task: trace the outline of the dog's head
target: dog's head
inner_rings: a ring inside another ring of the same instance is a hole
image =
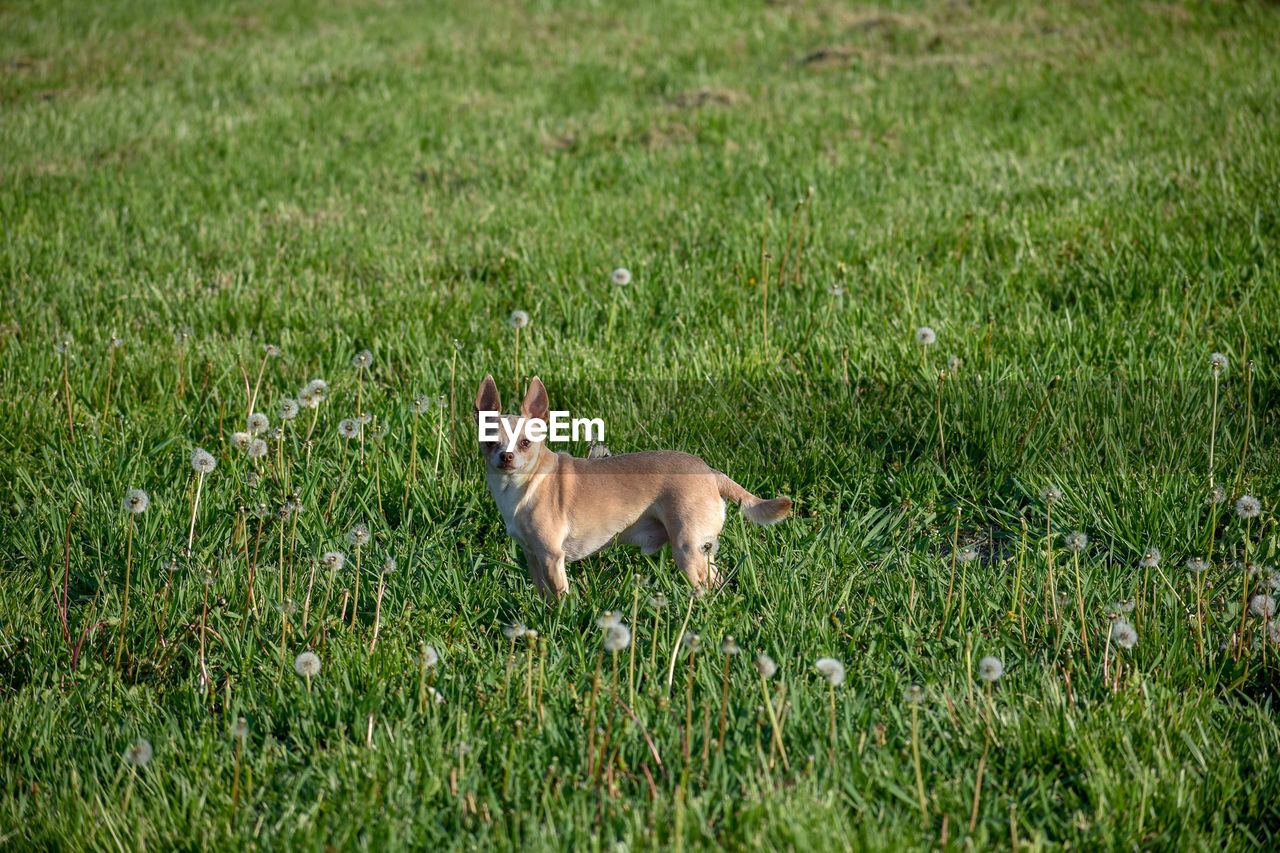
[[[488,375],[482,383],[475,398],[474,411],[480,431],[480,445],[488,470],[510,475],[521,475],[531,471],[543,448],[545,434],[531,434],[530,427],[534,418],[546,423],[549,413],[548,393],[538,377],[533,378],[521,406],[519,415],[502,415],[498,391],[492,375]],[[486,427],[491,439],[486,441]]]

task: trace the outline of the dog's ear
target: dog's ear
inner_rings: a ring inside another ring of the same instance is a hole
[[[476,396],[474,404],[474,415],[478,420],[480,412],[484,411],[501,412],[501,405],[498,390],[492,375],[487,375],[481,384]]]
[[[549,409],[549,400],[545,387],[538,377],[534,377],[531,382],[527,393],[521,405],[521,415],[527,418],[536,418],[544,421],[548,421]]]

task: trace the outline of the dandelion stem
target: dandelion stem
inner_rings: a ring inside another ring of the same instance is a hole
[[[770,721],[773,745],[777,748],[785,769],[789,774],[790,768],[785,748],[782,742],[779,723],[770,695],[768,683],[763,674],[759,675],[766,713]]]
[[[666,687],[669,694],[670,692],[674,677],[674,669],[685,631],[689,622],[694,601],[694,597],[691,594],[685,617],[680,629],[675,638],[673,645],[673,649],[670,661]]]
[[[64,395],[67,412],[69,437],[70,443],[75,444],[74,424],[71,393],[69,379],[69,364],[70,352],[63,352],[63,375]]]
[[[927,827],[928,821],[928,808],[923,779],[919,745],[918,702],[911,702],[912,726],[912,749],[917,788],[922,816],[922,823]]]
[[[939,637],[941,637],[948,623],[952,599],[957,561],[958,537],[961,513],[961,509],[957,505],[956,512],[956,519],[953,530],[953,545],[951,559],[950,574],[946,601],[941,625],[939,629]]]
[[[129,527],[127,537],[126,575],[123,596],[123,601],[115,664],[116,672],[120,671],[123,651],[125,643],[125,637],[129,608],[132,550],[132,545],[136,523],[132,514],[129,519]]]
[[[628,681],[628,705],[633,708],[635,704],[635,659],[637,642],[633,641],[629,646]],[[633,604],[630,616],[630,625],[637,626],[636,621],[640,591],[637,585],[633,590]]]
[[[1249,360],[1246,364],[1246,403],[1245,407],[1246,421],[1243,436],[1242,446],[1240,459],[1235,480],[1234,493],[1239,494],[1242,488],[1243,476],[1252,425],[1252,389],[1254,374],[1254,367],[1253,362]]]
[[[1023,612],[1023,602],[1021,590],[1028,526],[1024,516],[1020,519],[1021,531],[1021,543],[1018,554],[1018,562],[1015,579],[1014,604],[1024,646],[1026,642],[1025,623]]]
[[[198,471],[197,488],[193,501],[188,543],[187,550],[187,554],[191,555],[194,533],[194,529],[201,492],[204,473]]]
[[[369,649],[370,654],[374,651],[378,638],[380,627],[380,622],[381,604],[385,590],[386,576],[386,572],[382,572],[380,575],[379,585],[376,597],[375,606],[375,615],[373,632]]]
[[[1208,462],[1209,472],[1209,485],[1211,493],[1214,486],[1214,462],[1218,408],[1219,376],[1219,369],[1215,366],[1213,370],[1213,401],[1211,415],[1211,431]]]
[[[594,671],[592,676],[588,718],[588,738],[587,765],[586,775],[589,779],[593,777],[594,771],[593,763],[595,751],[595,729],[596,701],[598,692],[603,655],[603,647],[598,651]]]
[[[1077,590],[1080,624],[1080,634],[1082,647],[1088,662],[1090,655],[1087,632],[1085,629],[1085,611],[1084,606],[1082,577],[1080,569],[1079,551],[1073,549],[1074,566],[1077,584]]]
[[[717,742],[717,753],[722,755],[726,731],[728,700],[730,666],[732,654],[723,654],[722,690],[719,720],[719,732]]]
[[[356,626],[359,594],[361,583],[361,547],[358,545],[354,547],[356,560],[356,571],[354,577],[352,605],[350,628],[354,630]]]

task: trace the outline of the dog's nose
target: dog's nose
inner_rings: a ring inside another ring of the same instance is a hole
[[[500,455],[499,460],[501,464],[510,464],[514,459],[514,452],[501,452]]]

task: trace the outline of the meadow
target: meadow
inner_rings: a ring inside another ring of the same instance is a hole
[[[0,846],[9,849],[1255,849],[1280,841],[1280,727],[1277,723],[1280,284],[1280,7],[1264,2],[668,2],[52,2],[0,3]],[[758,495],[792,497],[793,518],[759,529],[730,507],[717,560],[728,582],[699,597],[664,555],[616,548],[569,566],[570,594],[552,606],[538,596],[486,488],[470,408],[483,375],[493,372],[509,411],[535,374],[557,407],[604,420],[612,453],[663,448],[696,453]]]

